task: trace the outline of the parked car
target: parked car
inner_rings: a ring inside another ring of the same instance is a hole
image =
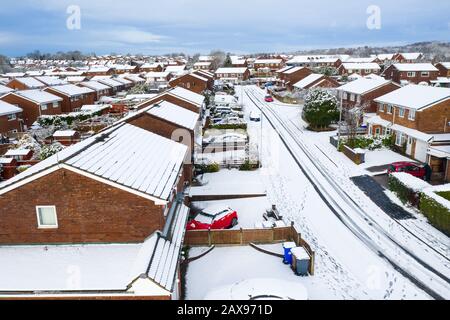
[[[264,100],[266,101],[264,102],[273,102],[274,100],[272,96],[268,95],[266,95]]]
[[[412,175],[421,179],[425,179],[426,175],[426,172],[425,167],[417,163],[411,162],[396,162],[391,164],[388,168],[388,173],[397,172],[404,172]]]
[[[261,117],[260,113],[253,111],[251,111],[249,117],[251,121],[253,121],[257,122],[261,121]]]
[[[238,221],[238,216],[236,211],[228,207],[222,207],[209,207],[202,210],[191,220],[187,223],[187,230],[193,230],[224,229],[231,228],[237,225]]]

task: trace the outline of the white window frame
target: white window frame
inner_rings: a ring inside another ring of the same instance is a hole
[[[413,109],[409,109],[409,112],[408,119],[414,121],[416,116],[416,110]]]
[[[47,104],[42,104],[40,107],[42,111],[44,111],[48,109],[48,108]]]
[[[7,120],[9,121],[13,121],[17,119],[17,115],[15,114],[11,114],[7,115]]]
[[[407,72],[407,77],[411,78],[416,76],[416,72]]]
[[[59,107],[59,103],[57,102],[53,102],[53,108],[58,108]]]
[[[399,132],[396,132],[396,133],[395,137],[396,135],[395,143],[396,145],[401,147],[402,145],[403,137],[403,133]]]
[[[429,77],[430,76],[430,72],[421,72],[421,77]]]
[[[56,208],[56,206],[48,206],[42,205],[44,206],[36,206],[36,215],[39,229],[57,229],[58,227],[58,218]],[[54,209],[54,210],[56,225],[42,225],[40,220],[39,211],[40,208],[50,208]]]
[[[380,104],[378,110],[380,111],[378,112],[383,112],[384,114],[384,108],[385,110],[384,105],[385,104]]]
[[[387,107],[387,114],[392,114],[393,112],[393,106],[388,104]]]
[[[405,114],[405,108],[401,107],[399,107],[399,117],[404,118]]]

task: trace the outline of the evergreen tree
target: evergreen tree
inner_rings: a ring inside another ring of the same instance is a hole
[[[306,121],[309,122],[310,126],[314,129],[326,128],[334,121],[338,120],[339,116],[339,112],[338,107],[337,98],[324,89],[313,89],[306,95],[305,100],[305,105],[303,111],[303,116]]]

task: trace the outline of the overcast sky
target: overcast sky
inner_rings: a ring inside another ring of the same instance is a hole
[[[214,49],[221,49],[235,53],[276,52],[315,48],[344,47],[364,45],[393,45],[432,40],[450,41],[450,0],[343,0],[339,1],[325,0],[173,0],[169,1],[141,0],[114,1],[110,0],[2,0],[0,10],[0,53],[12,56],[25,54],[36,49],[45,52],[80,50],[86,53],[95,52],[99,54],[115,53],[132,53],[159,54],[175,52],[198,53],[207,53]],[[81,14],[81,29],[68,29],[67,24],[68,17],[67,8],[72,5],[79,6]],[[374,5],[380,8],[381,25],[379,29],[369,29],[366,24],[371,15],[367,13],[368,7]]]

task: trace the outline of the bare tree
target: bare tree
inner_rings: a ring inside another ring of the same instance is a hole
[[[365,102],[358,105],[347,111],[345,117],[345,121],[347,129],[347,139],[349,146],[353,146],[355,140],[358,133],[358,129],[362,123],[364,114],[370,105],[370,102]]]

